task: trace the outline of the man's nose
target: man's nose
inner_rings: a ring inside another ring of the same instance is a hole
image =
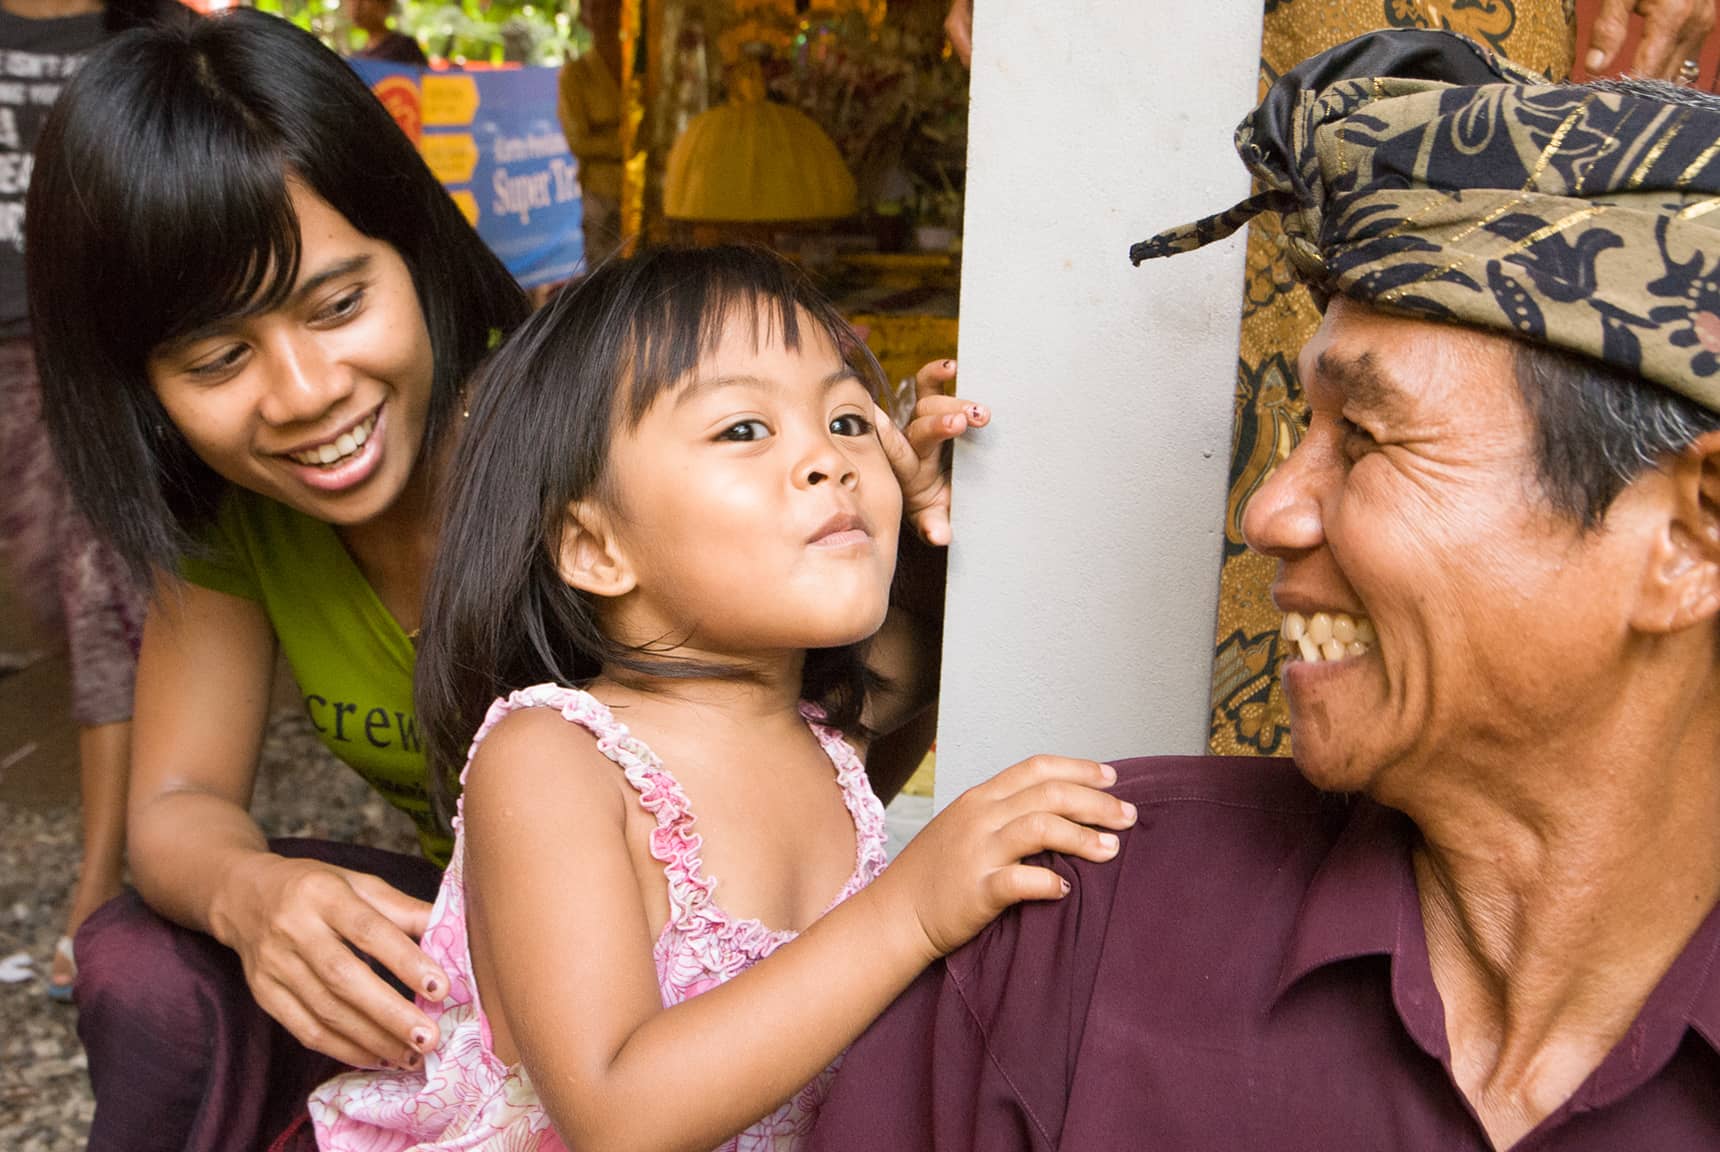
[[[1243,536],[1249,547],[1256,552],[1282,559],[1317,548],[1323,541],[1323,526],[1319,501],[1322,472],[1329,465],[1319,459],[1319,445],[1306,435],[1288,457],[1274,468],[1249,500],[1242,519]]]

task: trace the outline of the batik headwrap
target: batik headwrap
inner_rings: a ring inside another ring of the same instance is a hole
[[[1227,236],[1260,212],[1281,212],[1292,264],[1319,294],[1339,294],[1391,312],[1492,329],[1596,358],[1720,411],[1720,99],[1694,106],[1670,102],[1649,88],[1546,84],[1449,32],[1382,32],[1360,37],[1287,73],[1237,131],[1237,146],[1263,190],[1226,212],[1164,233],[1131,249],[1134,262],[1182,252]]]

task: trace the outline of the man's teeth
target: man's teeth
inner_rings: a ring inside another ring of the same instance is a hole
[[[374,413],[364,422],[330,442],[293,454],[291,458],[300,463],[309,466],[327,466],[343,460],[354,453],[365,444],[374,429],[377,417]]]
[[[1364,654],[1372,648],[1376,638],[1374,627],[1369,619],[1341,613],[1317,612],[1307,618],[1295,611],[1285,614],[1281,630],[1281,638],[1293,645],[1302,660],[1312,663],[1335,661]]]

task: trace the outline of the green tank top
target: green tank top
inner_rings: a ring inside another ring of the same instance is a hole
[[[434,818],[427,786],[427,763],[413,709],[414,645],[372,589],[332,526],[253,492],[234,489],[226,496],[206,539],[206,553],[182,561],[181,574],[193,584],[260,603],[297,681],[307,715],[327,748],[364,778],[388,802],[414,820],[425,857],[445,867],[453,843]]]

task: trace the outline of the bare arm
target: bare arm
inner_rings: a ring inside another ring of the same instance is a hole
[[[210,934],[239,953],[257,1003],[309,1046],[348,1063],[411,1062],[415,1029],[429,1048],[434,1032],[427,1017],[375,975],[346,944],[361,947],[415,988],[444,977],[411,940],[427,921],[428,907],[376,879],[308,860],[288,860],[274,854],[248,811],[267,714],[275,656],[274,636],[261,607],[249,601],[192,585],[167,582],[159,590],[146,622],[138,669],[134,725],[134,769],[127,826],[136,887],[152,907],[171,920]]]
[[[972,39],[973,0],[952,0],[951,6],[947,15],[944,27],[953,50],[965,65],[971,65]]]
[[[868,696],[864,726],[879,737],[867,753],[868,774],[880,798],[889,801],[911,773],[931,742],[927,724],[915,724],[935,708],[939,681],[947,552],[951,534],[950,442],[991,421],[987,408],[945,393],[954,386],[958,367],[952,359],[924,364],[915,377],[915,413],[901,432],[879,411],[879,435],[903,492],[904,520],[888,618],[868,647],[868,666],[883,683]]]
[[[614,125],[598,128],[593,126],[588,99],[575,72],[578,65],[570,61],[564,64],[558,80],[558,117],[571,151],[582,161],[612,160],[619,161],[622,157],[618,133],[612,130]]]
[[[877,734],[869,742],[856,735],[852,741],[862,754],[874,793],[887,805],[899,793],[929,751],[936,734],[936,705],[940,676],[946,550],[926,544],[905,524],[899,540],[896,579],[892,586],[890,609],[881,630],[867,643],[866,662],[877,682],[868,690],[862,724],[867,734]]]
[[[771,1111],[826,1067],[930,961],[967,939],[1006,906],[1022,899],[1056,899],[1064,885],[1050,870],[1018,864],[1020,857],[1047,847],[1102,861],[1116,852],[1088,822],[1121,828],[1133,820],[1132,809],[1089,786],[1110,782],[1109,770],[1090,762],[1041,758],[1018,766],[961,798],[926,829],[880,879],[762,962],[717,988],[665,1011],[661,1006],[642,891],[624,837],[625,803],[614,768],[585,736],[552,713],[520,713],[499,725],[479,751],[465,791],[467,877],[472,946],[480,988],[498,1038],[514,1045],[558,1130],[571,1147],[706,1150]]]

